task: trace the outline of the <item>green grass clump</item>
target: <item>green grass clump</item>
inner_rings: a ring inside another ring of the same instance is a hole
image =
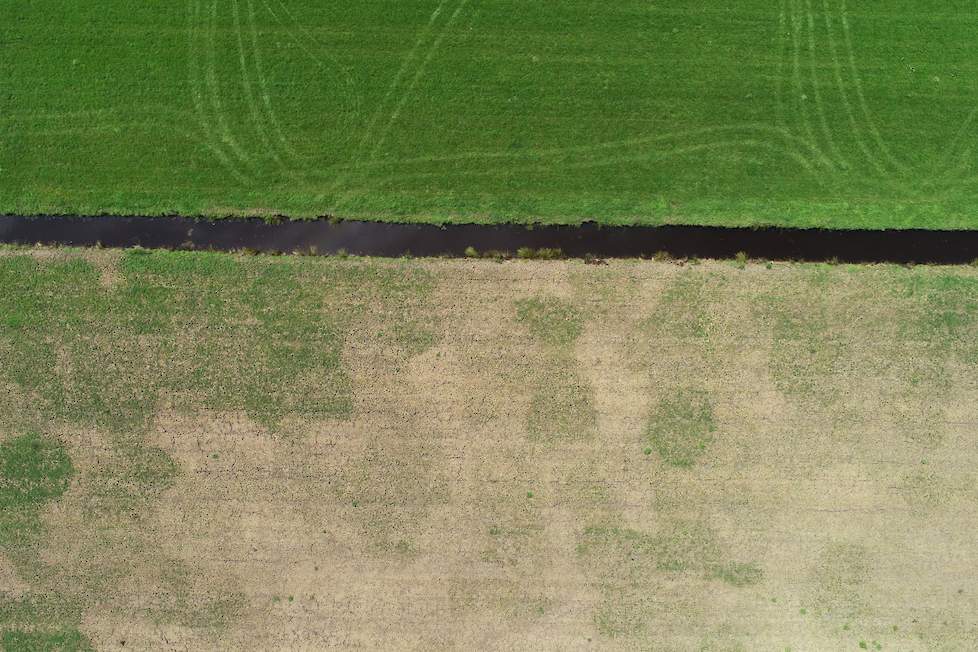
[[[535,249],[528,247],[521,247],[517,249],[516,258],[527,260],[552,260],[559,259],[564,257],[562,250],[558,248],[545,248]]]
[[[752,585],[758,583],[763,577],[763,570],[752,563],[746,563],[732,562],[727,564],[716,566],[712,571],[711,576],[735,587],[743,587]]]
[[[61,497],[68,488],[75,471],[66,450],[58,441],[31,433],[6,440],[0,446],[0,554],[6,555],[20,575],[28,577],[36,576],[42,570],[36,559],[38,545],[42,542],[43,533],[39,513],[45,504]],[[61,628],[67,624],[77,623],[79,616],[78,609],[57,596],[8,596],[0,588],[0,639],[4,650],[88,650],[87,641],[72,630],[49,633],[41,627]],[[18,626],[29,626],[29,631],[19,631]]]
[[[575,341],[583,331],[583,319],[578,310],[566,302],[556,298],[535,298],[516,301],[517,320],[527,326],[533,336],[549,344],[556,345],[566,345]]]
[[[71,462],[63,447],[59,443],[42,438],[33,432],[0,444],[0,510],[33,509],[45,501],[58,498],[67,490],[73,471]]]
[[[85,652],[94,651],[94,648],[86,637],[77,630],[73,629],[51,632],[25,631],[16,629],[4,631],[0,636],[0,645],[4,652]]]
[[[71,461],[60,443],[29,433],[4,442],[0,446],[0,549],[12,555],[15,562],[22,562],[25,554],[34,546],[40,533],[38,511],[45,502],[59,498],[67,489],[74,471]]]
[[[947,273],[935,274],[928,269],[896,277],[893,287],[898,298],[906,307],[898,332],[901,338],[922,344],[931,355],[946,358],[956,358],[970,364],[978,363],[978,343],[975,338],[978,333],[978,277]]]
[[[665,463],[679,467],[691,467],[701,455],[712,441],[716,427],[712,405],[702,392],[680,391],[673,396],[661,400],[651,412],[646,430],[646,438]]]

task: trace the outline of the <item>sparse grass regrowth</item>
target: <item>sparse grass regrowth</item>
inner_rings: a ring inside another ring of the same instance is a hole
[[[551,369],[534,392],[531,399],[527,421],[528,434],[532,439],[544,441],[585,439],[593,435],[598,422],[591,397],[591,390],[579,375],[568,369]]]
[[[537,298],[518,301],[516,305],[517,309],[517,319],[527,327],[533,336],[553,345],[568,345],[579,337],[583,328],[582,318],[578,310],[565,302],[555,298]]]
[[[678,467],[690,467],[702,456],[711,442],[717,429],[712,406],[707,396],[701,392],[689,391],[678,391],[675,396],[667,397],[659,401],[650,414],[646,431],[646,438],[665,463]]]
[[[794,648],[975,649],[971,566],[976,528],[973,429],[978,303],[974,268],[783,264],[741,272],[728,260],[668,266],[646,261],[614,261],[598,269],[575,261],[497,265],[489,261],[397,260],[0,248],[0,642],[17,649],[152,649],[164,639],[178,649],[328,648],[342,641],[379,650],[408,645],[469,648],[490,640],[519,649],[571,638],[594,648],[738,650],[765,641]]]

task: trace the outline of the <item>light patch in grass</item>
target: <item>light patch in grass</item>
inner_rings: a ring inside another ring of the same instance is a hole
[[[0,507],[3,511],[36,507],[43,502],[60,497],[68,487],[73,471],[71,462],[61,443],[43,438],[34,433],[29,433],[0,444]]]

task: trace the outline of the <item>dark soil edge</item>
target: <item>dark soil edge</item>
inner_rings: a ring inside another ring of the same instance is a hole
[[[0,216],[0,243],[26,245],[131,247],[231,251],[250,250],[267,253],[347,254],[375,256],[461,256],[496,252],[500,255],[514,255],[522,248],[527,257],[542,249],[558,250],[566,257],[635,258],[666,254],[675,258],[732,258],[740,254],[752,259],[876,263],[963,264],[978,259],[978,231],[890,230],[851,230],[705,227],[699,226],[615,227],[586,223],[580,226],[469,225],[435,225],[323,220],[270,222],[260,219],[209,220],[180,217],[153,217],[15,216]]]

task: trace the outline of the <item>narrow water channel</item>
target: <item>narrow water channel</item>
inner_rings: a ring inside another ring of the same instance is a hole
[[[961,264],[978,259],[978,231],[889,230],[883,231],[722,228],[690,226],[637,227],[610,227],[587,223],[580,226],[466,225],[441,226],[353,221],[312,220],[271,223],[258,219],[201,220],[181,217],[0,216],[0,242],[9,244],[162,248],[231,251],[248,249],[264,252],[335,254],[341,252],[357,255],[386,256],[465,256],[468,249],[514,253],[521,248],[558,249],[567,257],[629,258],[648,257],[662,251],[676,258],[734,258],[740,251],[754,259],[778,260]]]

